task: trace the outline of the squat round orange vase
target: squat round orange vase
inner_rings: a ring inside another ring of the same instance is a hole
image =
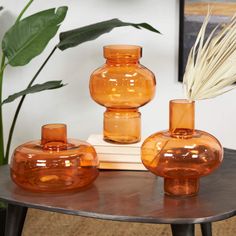
[[[49,124],[42,127],[42,135],[41,140],[32,141],[21,145],[15,149],[11,161],[10,169],[11,173],[11,177],[14,182],[21,187],[28,190],[38,192],[63,192],[81,189],[91,184],[98,177],[98,159],[94,148],[86,142],[74,139],[67,139],[66,125],[62,124]]]
[[[138,62],[142,55],[142,49],[140,46],[126,45],[110,45],[104,47],[104,56],[106,59],[106,64],[94,71],[91,76],[90,83],[90,94],[94,101],[101,105],[106,107],[106,111],[104,114],[104,128],[103,130],[104,140],[117,143],[134,143],[140,141],[141,135],[141,114],[137,109],[150,101],[151,101],[155,94],[155,77],[153,73]]]
[[[164,177],[164,188],[165,194],[173,196],[192,196],[197,194],[199,190],[199,179],[201,176],[205,176],[213,172],[221,164],[223,157],[223,150],[218,140],[210,134],[199,130],[195,130],[194,125],[194,111],[195,105],[194,101],[182,100],[170,100],[170,117],[169,130],[156,133],[147,138],[144,142],[141,149],[143,165],[153,173],[158,176]]]

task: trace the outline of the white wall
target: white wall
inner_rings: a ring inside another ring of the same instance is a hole
[[[62,52],[58,50],[36,82],[41,83],[48,80],[62,80],[69,85],[61,89],[28,96],[21,111],[14,135],[13,147],[29,140],[40,138],[40,126],[46,123],[61,122],[68,124],[68,133],[70,137],[85,139],[92,133],[101,133],[104,108],[99,106],[90,98],[88,86],[90,73],[103,63],[102,46],[108,44],[121,43],[142,45],[144,50],[141,62],[155,73],[157,78],[157,93],[154,100],[141,109],[142,113],[142,130],[145,137],[157,131],[168,128],[168,100],[176,98],[183,98],[184,95],[181,84],[177,82],[178,54],[178,0],[101,0],[88,0],[84,1],[70,0],[51,1],[45,0],[36,0],[27,13],[28,15],[38,10],[63,5],[69,5],[69,12],[60,30],[66,30],[92,23],[117,17],[123,20],[133,22],[148,22],[161,31],[163,35],[159,35],[143,30],[138,30],[128,27],[116,29],[109,34],[103,36],[96,40]],[[236,148],[234,136],[236,129],[235,117],[236,113],[235,98],[235,90],[218,98],[206,101],[196,102],[196,127],[209,132],[218,137],[224,146],[231,148]],[[43,54],[24,67],[8,68],[5,75],[4,86],[4,97],[25,87],[52,48],[58,40],[57,36],[49,45]],[[9,24],[13,21],[20,10],[27,1],[11,0],[2,0],[0,4],[6,8],[1,15],[1,21],[0,36]],[[4,106],[5,137],[6,136],[18,101]]]

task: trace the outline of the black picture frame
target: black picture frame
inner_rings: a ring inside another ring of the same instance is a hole
[[[206,10],[206,14],[201,15],[185,15],[185,4],[189,1],[187,0],[179,0],[179,60],[178,77],[178,81],[182,83],[183,79],[185,68],[187,61],[188,54],[194,43],[203,21],[207,12],[207,7]],[[233,15],[221,14],[215,15],[213,14],[207,28],[206,33],[206,38],[210,33],[218,24],[220,24],[228,22]],[[234,5],[232,9],[231,10],[232,12],[236,12],[236,0],[220,0],[219,4],[233,3]],[[215,3],[217,2],[206,0],[205,4],[206,3]],[[200,3],[203,2],[199,0],[199,4]],[[197,2],[198,4],[198,1],[194,1]]]
[[[179,0],[179,51],[178,60],[179,64],[178,69],[178,81],[182,82],[183,81],[184,67],[184,12],[185,0]]]

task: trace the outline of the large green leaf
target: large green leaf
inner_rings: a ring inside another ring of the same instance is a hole
[[[141,23],[137,24],[133,23],[123,22],[118,19],[112,19],[110,20],[101,22],[83,27],[61,33],[60,36],[60,41],[58,45],[59,49],[64,50],[68,48],[77,46],[78,45],[87,41],[93,40],[97,38],[101,35],[109,32],[113,29],[117,27],[127,26],[131,26],[137,28],[137,29],[141,29],[143,28],[151,31],[156,33],[160,33],[160,32],[150,25],[146,23]]]
[[[9,103],[13,101],[19,97],[23,96],[24,95],[40,92],[42,91],[55,89],[60,88],[66,85],[61,83],[63,82],[61,80],[59,81],[49,81],[42,84],[37,84],[19,92],[9,96],[9,97],[2,102],[2,104]]]
[[[66,15],[67,11],[67,7],[60,7],[57,9],[54,8],[39,12],[35,14],[21,20],[9,29],[4,36],[2,43],[2,49],[4,53],[8,60],[8,64],[15,66],[22,66],[26,64],[31,60],[42,52],[48,43],[55,35],[61,23],[64,19]]]

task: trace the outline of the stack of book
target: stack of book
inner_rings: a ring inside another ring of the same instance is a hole
[[[109,143],[103,140],[103,136],[102,135],[98,135],[92,134],[94,135],[90,135],[87,141],[94,147],[97,153],[100,163],[99,168],[101,169],[126,170],[147,170],[142,163],[140,154],[141,152],[141,147],[143,140],[137,143],[133,144],[117,144]]]

